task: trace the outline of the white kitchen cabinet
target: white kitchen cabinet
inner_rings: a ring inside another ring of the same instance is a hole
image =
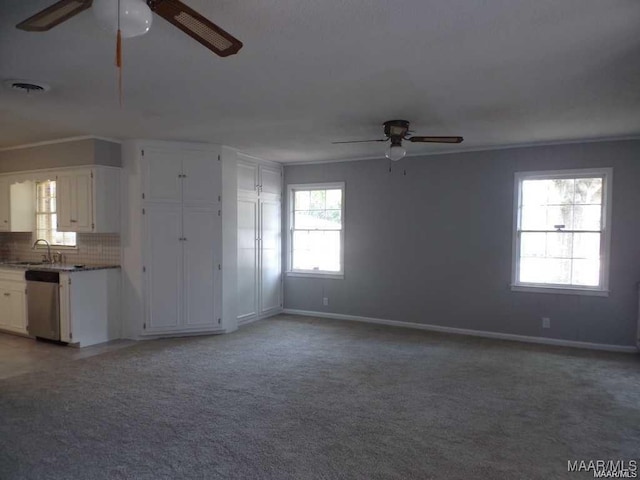
[[[60,340],[76,346],[83,347],[102,343],[116,339],[121,338],[121,273],[119,268],[104,269],[68,272],[60,272]]]
[[[243,157],[238,162],[238,271],[237,275],[238,295],[238,323],[243,324],[278,313],[282,310],[281,243],[281,208],[282,175],[281,167],[275,165],[262,163],[248,157]]]
[[[218,156],[210,151],[186,150],[179,151],[147,148],[142,151],[143,191],[143,267],[145,300],[145,318],[142,334],[169,334],[214,331],[222,330],[221,319],[221,259],[222,227],[220,206],[221,198],[221,166]]]
[[[35,185],[33,181],[19,180],[11,176],[0,176],[0,231],[17,232],[32,232],[35,227]]]
[[[96,233],[114,233],[119,231],[119,197],[120,169],[111,167],[94,166],[90,167],[61,171],[56,174],[56,206],[57,210],[58,230],[65,232]]]
[[[16,333],[27,334],[26,284],[23,271],[7,270],[0,270],[0,329]]]

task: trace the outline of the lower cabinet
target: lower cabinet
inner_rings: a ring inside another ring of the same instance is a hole
[[[103,269],[60,273],[60,329],[61,341],[77,346],[82,347],[103,343],[115,339],[121,338],[121,274],[119,268]]]
[[[217,257],[221,227],[218,211],[206,206],[196,206],[184,207],[180,204],[158,204],[145,206],[144,219],[145,243],[144,258],[145,319],[143,326],[143,334],[157,334],[183,332],[214,331],[222,329],[217,283],[220,277],[220,267]]]
[[[24,278],[24,272],[20,272],[22,278],[21,282],[15,275],[16,271],[5,274],[0,271],[0,329],[17,333],[27,334],[26,284]]]

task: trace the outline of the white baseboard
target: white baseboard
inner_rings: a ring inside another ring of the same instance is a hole
[[[260,316],[256,316],[249,319],[241,322],[239,320],[238,325],[239,329],[240,328],[251,324],[260,320],[261,320],[272,317],[279,314],[284,313],[284,311],[281,307],[280,309],[273,310]]]
[[[291,309],[285,308],[282,313],[306,316],[328,318],[332,319],[354,321],[423,330],[488,338],[516,341],[549,345],[628,353],[638,353],[638,348],[631,346],[613,345],[539,337],[468,329],[400,321],[368,317],[322,312]]]

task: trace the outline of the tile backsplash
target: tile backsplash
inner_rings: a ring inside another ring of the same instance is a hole
[[[120,239],[119,234],[87,234],[77,233],[77,249],[63,249],[52,247],[52,252],[61,251],[65,256],[65,263],[93,265],[120,265]],[[0,237],[0,261],[40,261],[46,250],[38,249],[33,251],[32,246],[34,239],[32,233],[15,233],[1,232]]]

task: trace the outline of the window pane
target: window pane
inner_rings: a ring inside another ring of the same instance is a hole
[[[568,230],[573,229],[573,211],[574,207],[571,205],[564,205],[560,206],[551,206],[547,207],[547,229],[551,230],[555,229],[557,225],[564,225],[563,229]]]
[[[72,232],[57,232],[56,197],[55,199],[56,189],[56,181],[46,181],[36,183],[36,232],[37,238],[41,238],[46,240],[53,246],[76,246],[76,235]]]
[[[572,255],[572,241],[573,233],[546,233],[546,256],[549,258],[561,258],[570,259]]]
[[[294,200],[295,210],[306,210],[310,209],[310,191],[296,191]]]
[[[572,204],[574,200],[574,191],[575,179],[551,179],[548,184],[548,192],[547,203],[551,205],[568,204]]]
[[[573,230],[601,230],[601,205],[576,205],[574,208],[574,219]]]
[[[601,233],[575,233],[573,240],[573,258],[597,260],[600,258],[600,241]]]
[[[526,180],[522,182],[522,205],[530,206],[541,205],[545,205],[547,202],[547,198],[548,180]]]
[[[535,258],[522,258],[520,264],[520,277],[518,281],[528,283],[542,283],[569,284],[571,279],[571,260],[563,259]]]
[[[544,206],[524,206],[521,211],[521,229],[526,230],[548,230],[547,223],[547,208]]]
[[[602,178],[586,178],[584,179],[577,179],[575,187],[575,203],[580,204],[602,204]]]
[[[599,286],[600,263],[599,260],[573,260],[572,279],[572,283],[576,285],[587,286]]]
[[[546,233],[537,233],[523,232],[521,235],[521,242],[520,253],[521,257],[544,257],[546,253]]]
[[[340,271],[340,231],[296,231],[293,235],[293,243],[292,268],[295,270],[308,270],[331,271],[337,272]]]
[[[325,209],[326,191],[324,190],[311,190],[310,193],[310,209],[315,210],[320,210]]]
[[[337,230],[341,229],[341,210],[312,210],[310,211],[295,211],[294,218],[295,229],[315,229],[322,230],[326,229]]]
[[[326,190],[326,209],[336,209],[340,210],[342,206],[342,191],[339,189]]]

